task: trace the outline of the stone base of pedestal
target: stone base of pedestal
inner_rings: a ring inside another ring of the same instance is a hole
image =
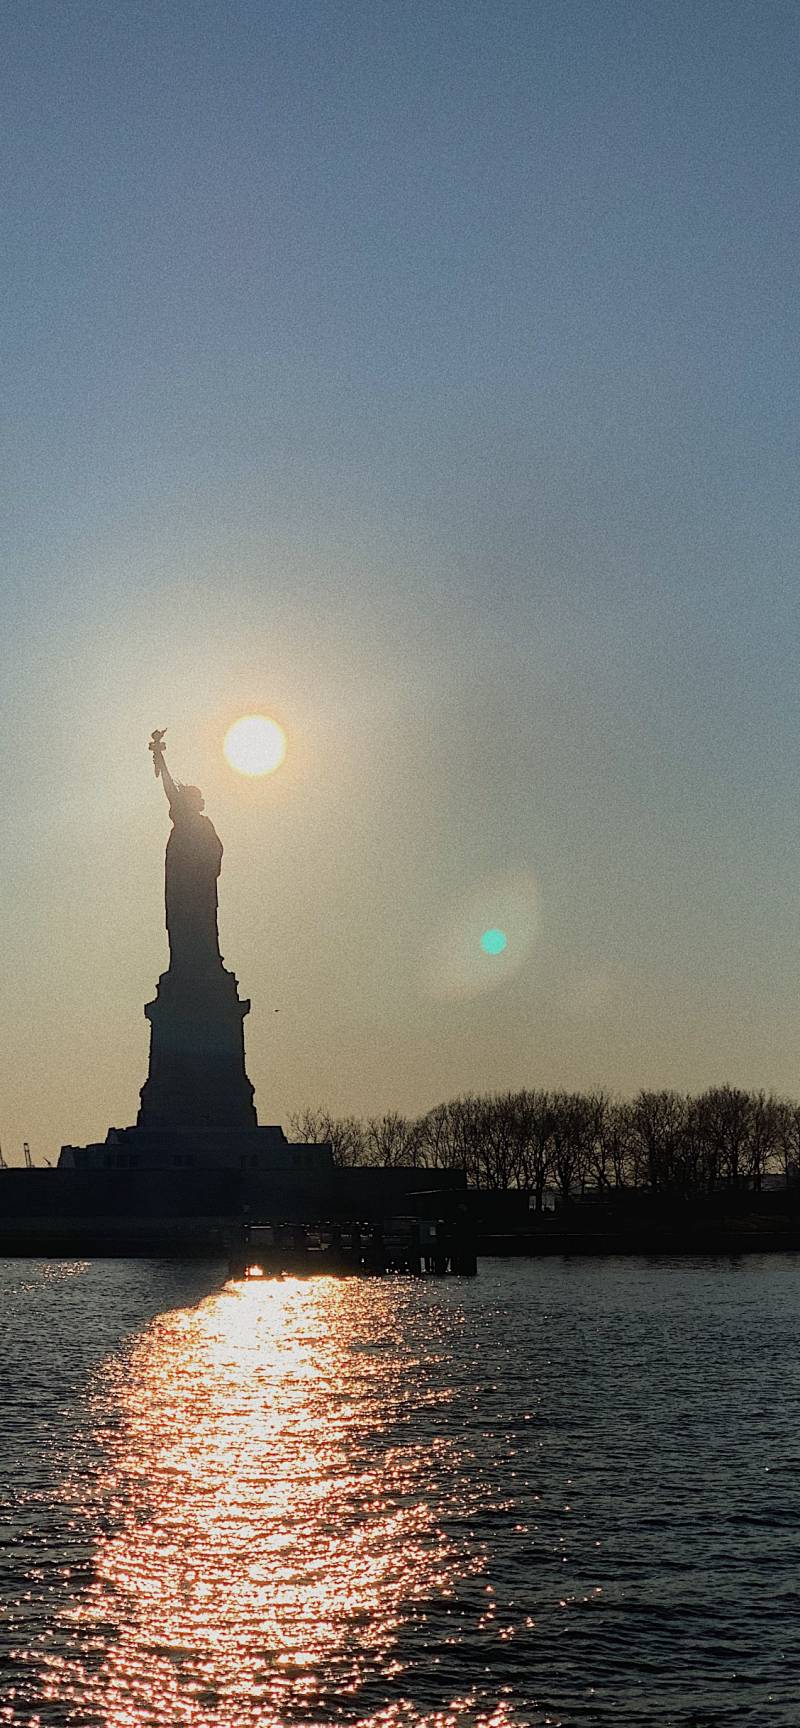
[[[75,1172],[83,1180],[91,1175],[97,1183],[97,1204],[109,1183],[126,1184],[116,1188],[113,1209],[140,1212],[143,1206],[155,1215],[224,1217],[265,1216],[302,1220],[329,1216],[335,1205],[335,1172],[329,1144],[291,1144],[277,1124],[249,1129],[199,1128],[146,1129],[136,1126],[110,1129],[105,1141],[84,1146],[63,1146],[58,1170]]]
[[[254,1090],[246,1074],[243,1023],[251,1003],[239,998],[236,977],[221,966],[203,972],[182,974],[169,971],[160,977],[155,999],[143,1010],[152,1027],[148,1078],[141,1092],[137,1128],[155,1131],[194,1128],[257,1129]]]
[[[64,1147],[60,1161],[61,1167],[106,1169],[157,1170],[177,1169],[254,1171],[258,1172],[323,1175],[333,1168],[331,1148],[328,1144],[296,1144],[289,1142],[280,1125],[266,1125],[244,1130],[185,1126],[177,1128],[149,1129],[137,1125],[109,1130],[105,1141],[80,1148]]]

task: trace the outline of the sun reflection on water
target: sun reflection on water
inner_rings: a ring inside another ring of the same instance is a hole
[[[98,1721],[106,1728],[274,1728],[290,1722],[432,1723],[438,1728],[461,1719],[467,1705],[450,1686],[446,1708],[411,1712],[404,1693],[400,1630],[427,1602],[451,1597],[457,1576],[480,1570],[481,1560],[458,1553],[426,1491],[434,1449],[438,1477],[447,1476],[452,1435],[419,1430],[419,1412],[448,1398],[446,1390],[414,1380],[415,1363],[397,1328],[397,1310],[380,1285],[285,1279],[229,1286],[191,1310],[163,1315],[136,1340],[127,1357],[112,1359],[96,1388],[94,1417],[105,1459],[97,1492],[95,1569],[92,1586],[71,1608],[70,1656],[50,1654],[45,1695],[64,1709],[63,1721]],[[502,1711],[468,1720],[506,1721]]]

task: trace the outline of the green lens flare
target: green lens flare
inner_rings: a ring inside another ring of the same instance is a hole
[[[498,955],[507,948],[507,935],[500,928],[490,928],[485,931],[481,938],[481,946],[484,952],[489,955]]]

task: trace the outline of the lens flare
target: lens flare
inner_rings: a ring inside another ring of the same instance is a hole
[[[422,985],[427,994],[440,1001],[474,996],[508,981],[518,974],[534,947],[539,925],[539,894],[536,880],[529,871],[498,872],[479,883],[453,905],[440,930],[428,939],[423,964]]]
[[[277,722],[263,715],[250,715],[239,718],[229,729],[224,740],[223,748],[227,761],[237,772],[252,777],[270,774],[280,766],[286,755],[287,742],[285,733]]]

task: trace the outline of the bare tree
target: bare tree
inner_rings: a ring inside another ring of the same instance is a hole
[[[476,1187],[481,1187],[481,1147],[484,1129],[483,1124],[484,1111],[483,1100],[473,1094],[469,1093],[448,1102],[447,1106],[449,1117],[449,1129],[454,1165],[465,1169],[468,1183]]]
[[[683,1190],[685,1180],[683,1163],[688,1117],[688,1100],[681,1095],[668,1090],[656,1092],[642,1091],[634,1101],[632,1119],[635,1146],[634,1151],[639,1182],[644,1181],[653,1192],[672,1193]]]
[[[437,1169],[450,1167],[456,1162],[452,1144],[450,1107],[445,1102],[436,1106],[419,1119],[416,1125],[419,1141],[419,1152],[420,1162],[430,1168]]]
[[[752,1095],[726,1084],[719,1087],[710,1088],[696,1100],[696,1109],[705,1145],[711,1182],[720,1177],[732,1187],[737,1187],[746,1166],[752,1128],[753,1100]]]
[[[584,1095],[585,1112],[584,1143],[579,1180],[582,1192],[591,1180],[600,1192],[610,1188],[610,1170],[609,1147],[606,1135],[606,1125],[611,1106],[608,1096],[600,1089]]]
[[[751,1097],[750,1137],[747,1152],[747,1174],[754,1190],[760,1191],[764,1176],[780,1156],[781,1138],[781,1105],[775,1097],[760,1091]]]
[[[606,1097],[598,1136],[590,1157],[590,1169],[599,1187],[612,1187],[616,1190],[621,1190],[635,1183],[634,1120],[633,1105],[628,1101]]]
[[[366,1161],[387,1168],[412,1167],[418,1165],[422,1138],[419,1123],[394,1112],[389,1112],[378,1118],[370,1118],[366,1124],[365,1140],[368,1156]]]
[[[800,1107],[792,1100],[782,1099],[777,1101],[776,1138],[776,1154],[787,1185],[796,1179],[800,1161]]]
[[[496,1094],[482,1100],[481,1129],[478,1152],[481,1187],[492,1190],[505,1190],[519,1185],[520,1162],[518,1137],[513,1094]]]
[[[516,1094],[516,1111],[520,1149],[520,1166],[524,1185],[530,1189],[535,1212],[542,1213],[544,1205],[544,1195],[548,1180],[552,1174],[553,1136],[553,1113],[550,1095],[542,1090],[525,1090]]]
[[[566,1203],[575,1189],[585,1187],[589,1150],[594,1137],[597,1117],[595,1102],[592,1097],[577,1093],[556,1093],[551,1096],[551,1169],[562,1200]]]

